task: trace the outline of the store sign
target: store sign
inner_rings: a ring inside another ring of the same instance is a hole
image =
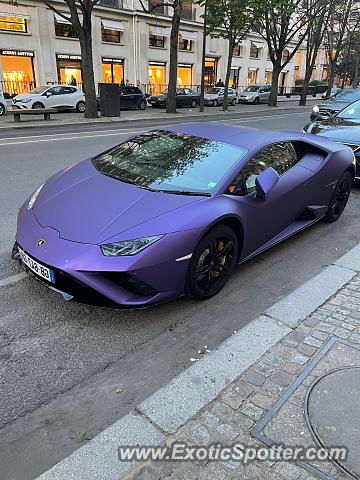
[[[35,56],[34,52],[29,51],[25,51],[7,50],[0,50],[0,55],[9,56],[28,57],[33,57]]]
[[[102,62],[105,63],[110,63],[123,64],[124,62],[124,60],[122,59],[104,58],[102,58]]]
[[[56,54],[56,58],[60,60],[60,59],[69,60],[81,60],[81,56],[77,55],[61,54]]]

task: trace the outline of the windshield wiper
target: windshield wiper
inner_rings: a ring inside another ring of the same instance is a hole
[[[195,192],[191,191],[175,190],[161,190],[163,189],[157,191],[160,191],[158,192],[165,193],[180,195],[197,196],[205,196],[209,197],[212,195],[208,192]]]

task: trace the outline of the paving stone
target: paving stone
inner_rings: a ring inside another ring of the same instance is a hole
[[[319,340],[310,336],[307,336],[303,341],[303,343],[319,348],[322,346],[322,342]]]
[[[266,377],[255,372],[250,370],[251,371],[246,372],[242,377],[244,381],[251,384],[255,386],[261,386],[264,382],[266,379]]]
[[[248,397],[255,390],[254,386],[240,379],[241,380],[236,381],[234,385],[234,389],[238,395],[239,395],[244,399]]]
[[[263,409],[255,405],[250,402],[248,402],[248,403],[241,407],[241,412],[243,413],[254,420],[258,420],[264,412]]]
[[[299,341],[296,341],[285,337],[282,341],[281,343],[289,347],[294,348],[299,344]]]
[[[343,328],[339,327],[334,330],[334,335],[335,335],[341,338],[347,339],[349,335],[349,331]]]
[[[270,379],[275,383],[278,385],[283,386],[288,386],[294,380],[293,376],[285,372],[281,371],[276,371],[271,375]]]
[[[205,444],[211,441],[211,437],[207,429],[204,425],[200,424],[194,427],[190,432],[190,437],[191,435],[192,440],[201,444]]]
[[[231,389],[226,391],[222,396],[222,400],[228,405],[232,408],[236,410],[238,409],[244,400],[242,396],[238,394],[235,390],[231,388]]]
[[[270,353],[268,353],[263,357],[263,361],[266,363],[275,367],[279,367],[283,362],[282,363],[282,359],[275,355]]]
[[[216,401],[211,409],[211,412],[215,415],[219,417],[221,419],[225,419],[231,413],[232,409],[227,405],[220,401]]]
[[[356,327],[357,326],[350,323],[342,323],[342,328],[344,328],[350,331],[353,331]],[[351,318],[346,319],[350,321],[351,321]]]
[[[178,464],[177,468],[176,469],[173,473],[170,478],[170,480],[197,480],[199,477],[201,466],[195,462],[187,462],[183,464]]]
[[[350,316],[355,319],[360,320],[360,311],[355,311],[351,312]]]
[[[327,333],[316,330],[312,332],[312,337],[323,341],[327,339],[330,336]]]
[[[232,421],[244,431],[248,431],[249,430],[253,427],[254,423],[252,420],[245,416],[241,414],[237,413],[238,414],[234,415]]]
[[[302,323],[305,325],[309,327],[314,327],[319,323],[319,319],[313,316],[308,318]]]
[[[271,396],[277,397],[281,394],[283,389],[282,388],[281,386],[269,380],[268,380],[263,384],[262,388],[265,392]]]
[[[224,467],[219,463],[221,462],[209,462],[205,467],[201,469],[198,479],[201,480],[229,480],[230,478]]]
[[[299,479],[299,478],[302,473],[302,469],[294,464],[290,462],[277,462],[274,468],[278,473],[284,477],[289,480],[295,480]]]
[[[175,462],[161,462],[160,464],[160,468],[161,478],[165,478],[170,476],[174,471],[176,464]]]
[[[253,365],[252,367],[254,371],[266,377],[268,377],[270,376],[274,369],[274,367],[270,365],[263,361],[260,361]]]
[[[317,351],[316,347],[302,343],[302,344],[299,345],[297,349],[300,353],[309,357],[313,355]]]
[[[291,362],[286,362],[280,367],[281,369],[282,370],[290,374],[294,375],[298,373],[301,368],[298,364]]]
[[[335,327],[326,323],[320,322],[317,326],[317,330],[319,330],[325,332],[332,333],[335,329]]]
[[[202,423],[211,428],[215,428],[220,422],[220,421],[219,417],[208,411],[207,411],[202,414]]]
[[[301,365],[303,365],[307,363],[309,358],[301,354],[296,354],[292,359],[292,361]]]
[[[134,480],[160,480],[160,475],[151,467],[144,467],[136,474],[131,478]]]
[[[349,339],[351,341],[355,343],[360,343],[360,335],[356,334],[354,334],[350,336]]]
[[[234,440],[238,433],[230,424],[222,424],[218,426],[216,430],[218,431],[221,436],[221,440],[230,443]]]
[[[254,404],[266,410],[270,409],[274,403],[274,399],[268,396],[261,393],[256,393],[251,399]]]

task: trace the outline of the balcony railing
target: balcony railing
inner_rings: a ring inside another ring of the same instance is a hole
[[[105,7],[113,8],[118,9],[122,9],[123,7],[123,0],[100,0],[98,5]]]

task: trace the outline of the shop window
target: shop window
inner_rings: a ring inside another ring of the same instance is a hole
[[[150,33],[149,36],[149,46],[151,47],[164,48],[165,46],[165,37],[163,36],[155,35]]]
[[[60,22],[56,20],[55,21],[55,34],[57,37],[74,38],[78,38],[78,35],[71,23]]]
[[[257,74],[258,70],[256,69],[249,69],[248,72],[248,85],[255,85],[257,82]]]
[[[121,60],[107,59],[103,59],[102,64],[102,81],[105,83],[114,83],[121,84],[124,80],[124,68],[123,61]]]
[[[179,42],[179,50],[186,51],[192,51],[193,49],[193,41],[188,39],[183,39],[180,35]]]
[[[65,56],[60,54],[62,56],[57,55],[57,61],[58,79],[60,84],[74,85],[81,86],[82,82],[81,61],[80,59],[66,58],[61,58]]]
[[[9,15],[9,16],[4,15],[0,15],[0,30],[6,31],[17,32],[27,33],[28,31],[28,20],[24,18],[21,18]]]
[[[205,84],[207,88],[208,88],[215,85],[216,84],[217,66],[217,58],[207,57],[206,56],[205,63]]]
[[[104,42],[117,43],[121,43],[121,32],[119,31],[107,29],[103,27],[102,28],[102,41]]]
[[[157,95],[161,93],[166,87],[166,68],[165,64],[160,64],[152,63],[154,64],[149,63],[149,93],[152,95]]]
[[[21,52],[14,52],[14,55],[8,55],[0,54],[0,62],[2,65],[3,80],[2,85],[4,91],[11,95],[26,93],[36,87],[35,82],[33,64],[33,56],[20,56]]]
[[[270,85],[272,82],[272,71],[268,70],[265,73],[265,83]]]
[[[260,50],[256,45],[255,43],[251,42],[250,53],[250,58],[254,58],[258,59],[260,54]]]
[[[190,65],[183,65],[179,64],[177,74],[177,86],[180,87],[190,87],[191,89],[192,83],[192,66]]]

